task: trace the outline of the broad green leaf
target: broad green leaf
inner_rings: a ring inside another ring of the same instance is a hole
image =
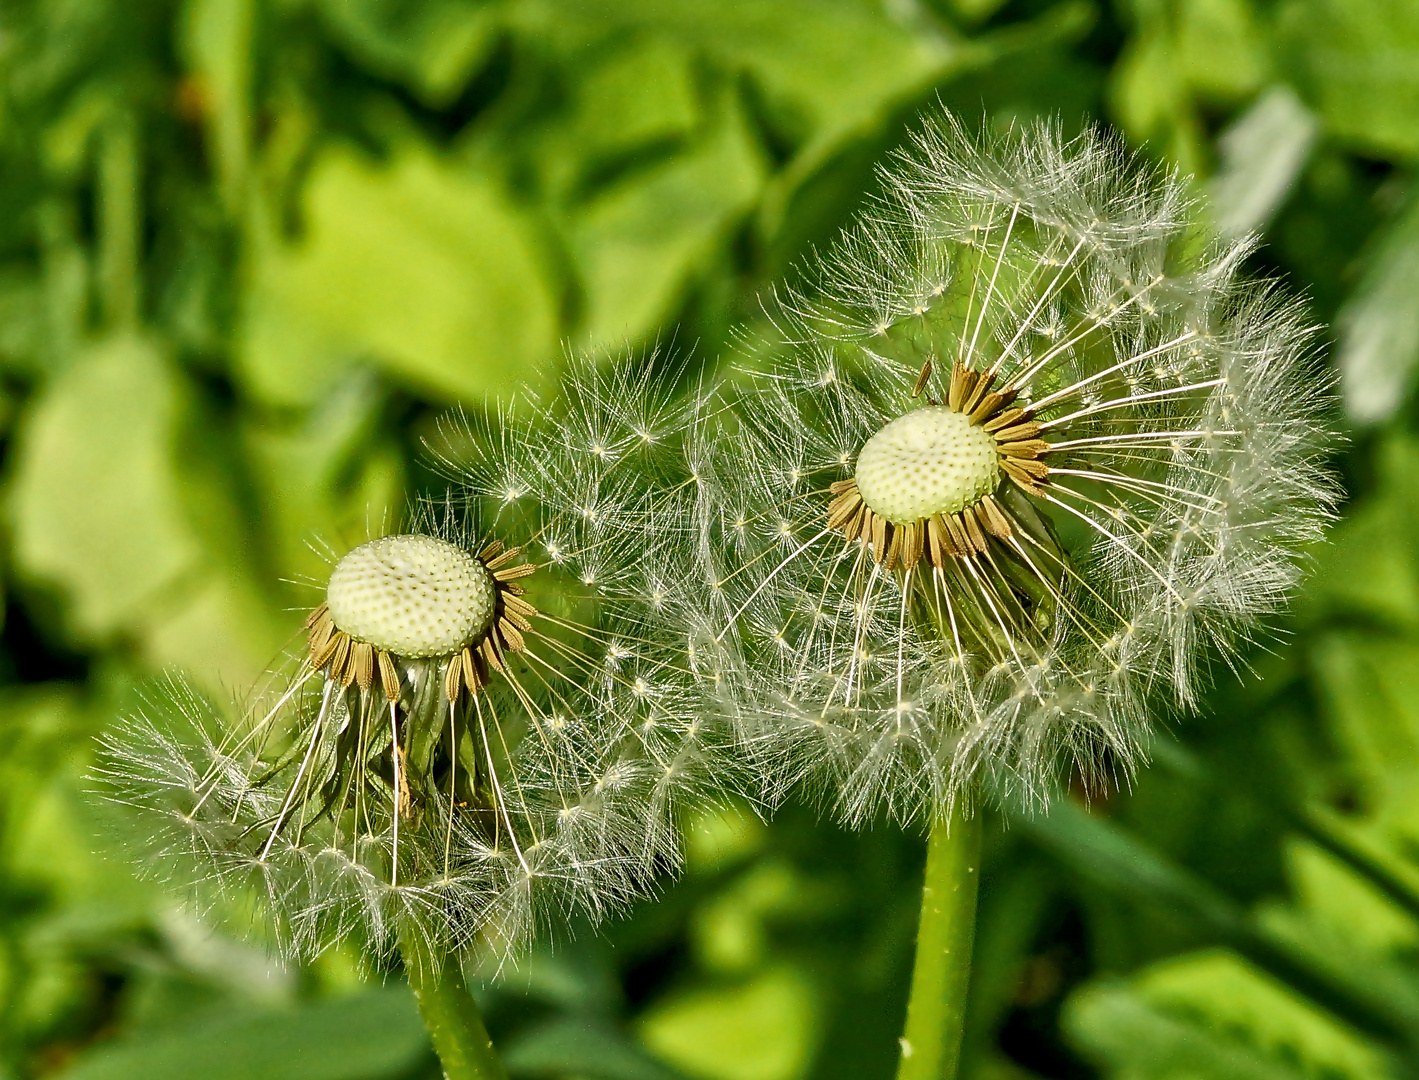
[[[1419,832],[1419,711],[1419,642],[1380,634],[1334,631],[1321,638],[1311,650],[1311,663],[1335,739],[1346,754],[1346,767],[1363,783],[1366,803],[1374,814],[1413,822]]]
[[[76,1065],[60,1074],[61,1080],[304,1080],[376,1080],[406,1076],[414,1066],[432,1054],[411,995],[403,986],[305,1005],[290,1011],[214,1017],[187,1029],[111,1045],[86,1054]]]
[[[709,1080],[791,1080],[802,1075],[811,1058],[817,1039],[817,998],[807,979],[794,967],[784,966],[768,969],[746,984],[716,989],[696,989],[657,1003],[644,1012],[638,1022],[639,1036],[653,1054],[689,1074]]]
[[[1382,446],[1377,456],[1380,482],[1375,493],[1352,509],[1331,535],[1328,543],[1316,552],[1316,569],[1299,599],[1303,613],[1313,619],[1319,614],[1341,614],[1411,632],[1419,632],[1419,554],[1413,542],[1414,530],[1419,527],[1419,444],[1407,437],[1394,434]]]
[[[1357,951],[1377,956],[1419,945],[1419,926],[1412,917],[1351,869],[1313,843],[1292,837],[1285,844],[1286,867],[1296,910],[1303,913],[1307,922]]]
[[[1125,983],[1097,983],[1077,992],[1069,1001],[1061,1021],[1067,1033],[1112,1076],[1124,1080],[1233,1080],[1296,1080],[1321,1075],[1352,1080],[1382,1080],[1390,1074],[1385,1056],[1365,1038],[1231,953],[1212,951],[1176,958],[1151,967]]]
[[[153,891],[134,882],[123,863],[109,861],[94,851],[98,823],[82,793],[97,717],[81,703],[67,684],[57,683],[10,690],[0,710],[0,826],[3,830],[3,867],[7,880],[46,890],[71,926],[80,921],[75,911],[83,907],[107,924],[133,920],[136,911],[143,911]]]
[[[39,394],[23,424],[15,454],[15,474],[8,505],[17,566],[30,578],[57,584],[66,591],[75,630],[84,636],[107,637],[145,616],[159,599],[197,571],[201,556],[201,543],[186,515],[173,462],[185,402],[170,360],[154,345],[138,338],[119,338],[93,348]]]
[[[292,414],[243,416],[242,446],[257,488],[263,513],[263,526],[279,576],[286,580],[322,583],[331,570],[330,560],[367,539],[371,531],[396,524],[402,511],[404,462],[398,446],[381,425],[381,411],[387,400],[372,372],[356,371],[315,407]],[[309,588],[297,596],[298,602],[314,605],[318,592]]]
[[[942,24],[916,20],[906,10],[861,0],[722,0],[706,3],[680,3],[675,0],[585,0],[574,6],[579,17],[604,23],[617,23],[665,34],[705,53],[717,66],[749,76],[761,105],[762,119],[791,153],[790,162],[777,184],[769,215],[778,213],[789,191],[826,160],[845,140],[877,129],[900,103],[916,98],[977,52],[957,41]]]
[[[1268,69],[1267,44],[1261,34],[1250,0],[1175,0],[1177,57],[1181,75],[1194,93],[1205,98],[1231,101],[1243,98],[1259,89]]]
[[[591,67],[578,82],[572,134],[578,145],[558,147],[564,153],[594,159],[626,154],[651,144],[688,137],[700,118],[700,105],[692,54],[684,46],[662,37],[641,38]]]
[[[1350,417],[1363,424],[1376,424],[1389,418],[1408,396],[1419,357],[1419,200],[1414,200],[1383,237],[1362,279],[1339,315],[1340,348],[1338,362],[1341,370],[1344,402]],[[1419,131],[1419,109],[1415,109],[1414,124]],[[1413,60],[1419,68],[1419,42]]]
[[[1155,141],[1177,164],[1182,171],[1196,173],[1202,170],[1201,133],[1184,78],[1179,68],[1174,37],[1169,27],[1160,19],[1151,19],[1128,42],[1113,71],[1110,90],[1112,111],[1122,129],[1134,139]]]
[[[1296,72],[1329,131],[1382,156],[1412,157],[1419,153],[1419,8],[1407,0],[1289,0],[1277,14],[1281,37],[1289,46]]]
[[[374,360],[398,379],[443,399],[479,402],[546,375],[557,353],[557,304],[537,252],[532,228],[492,182],[446,163],[410,142],[381,166],[340,145],[327,148],[313,165],[304,193],[304,236],[290,245],[259,228],[247,289],[238,369],[246,385],[263,399],[282,404],[311,404],[325,396],[355,360]]]
[[[743,805],[731,803],[695,808],[683,828],[686,864],[691,873],[711,874],[731,866],[760,851],[767,839],[763,821]]]
[[[91,347],[39,392],[18,432],[7,508],[17,571],[31,582],[56,590],[65,600],[70,633],[87,644],[104,643],[120,636],[136,639],[142,655],[154,666],[173,664],[189,667],[208,686],[227,678],[243,686],[266,664],[277,642],[264,595],[253,586],[232,494],[199,465],[210,432],[188,430],[194,419],[186,383],[161,347],[145,338],[119,337]]]
[[[595,346],[607,346],[641,338],[671,314],[693,274],[712,262],[733,225],[750,210],[761,191],[765,167],[740,110],[728,96],[721,99],[717,122],[696,147],[655,167],[634,174],[577,209],[569,223],[570,242],[582,274],[586,299],[585,337]]]
[[[1233,101],[1259,90],[1267,72],[1266,53],[1248,0],[1131,0],[1130,7],[1134,28],[1113,71],[1111,94],[1113,111],[1123,129],[1136,139],[1153,141],[1183,172],[1201,174],[1207,166],[1198,102]]]

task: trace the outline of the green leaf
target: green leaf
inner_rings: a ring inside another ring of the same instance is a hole
[[[327,149],[313,165],[304,195],[305,236],[291,246],[266,233],[259,235],[248,289],[239,360],[240,377],[262,398],[281,404],[310,404],[325,396],[346,369],[359,360],[374,360],[398,379],[443,399],[481,401],[550,374],[558,343],[557,303],[538,257],[532,229],[496,186],[481,176],[461,171],[414,144],[405,144],[384,166],[374,164],[344,146]]]
[[[632,153],[644,147],[688,137],[700,119],[700,105],[692,54],[684,46],[663,37],[639,38],[588,69],[578,83],[571,137],[575,145],[560,145],[555,149],[568,156],[581,156],[593,161]]]
[[[243,684],[264,666],[277,642],[264,595],[253,583],[230,490],[214,480],[204,459],[211,433],[187,430],[194,418],[189,387],[161,346],[143,337],[119,337],[91,346],[37,395],[17,434],[13,478],[7,501],[16,570],[31,583],[57,590],[65,600],[70,633],[84,644],[104,643],[122,635],[137,640],[150,663],[190,666],[209,686],[227,678]]]
[[[676,0],[589,0],[576,5],[579,17],[665,34],[701,52],[729,73],[748,75],[761,106],[760,117],[791,157],[768,213],[776,216],[790,191],[852,137],[877,130],[898,105],[920,95],[979,52],[960,43],[943,25],[916,21],[903,8],[899,15],[870,0],[739,0],[717,3],[681,3]]]
[[[1280,38],[1287,44],[1303,88],[1308,91],[1328,130],[1381,156],[1412,157],[1419,153],[1419,8],[1407,0],[1290,0],[1277,14]]]
[[[432,1054],[410,992],[401,987],[306,1005],[292,1011],[217,1017],[183,1031],[117,1044],[90,1052],[71,1068],[58,1075],[63,1080],[264,1080],[373,1080],[404,1075]]]
[[[1349,1080],[1379,1080],[1390,1075],[1385,1056],[1368,1040],[1234,955],[1220,950],[1174,958],[1148,969],[1126,983],[1095,984],[1076,993],[1068,1003],[1061,1021],[1067,1033],[1092,1057],[1120,1080],[1189,1080],[1206,1077],[1242,1080],[1299,1080],[1320,1075]]]
[[[585,336],[594,347],[643,338],[671,313],[695,272],[712,262],[732,226],[752,208],[761,190],[766,170],[734,99],[724,94],[715,125],[697,146],[660,166],[639,172],[578,208],[569,224],[570,243],[582,272],[586,297]]]
[[[1333,532],[1328,543],[1316,551],[1316,570],[1299,599],[1303,614],[1314,619],[1318,615],[1344,616],[1410,633],[1419,632],[1419,554],[1412,540],[1419,525],[1419,442],[1395,432],[1382,443],[1376,456],[1379,476],[1376,491],[1355,506]]]
[[[75,628],[85,636],[107,636],[130,624],[197,567],[201,558],[201,543],[185,514],[179,483],[172,467],[177,427],[186,404],[168,358],[149,341],[124,337],[92,348],[41,392],[20,432],[9,504],[16,564],[27,576],[63,586],[73,604],[70,609]]]
[[[207,106],[204,111],[210,156],[215,160],[223,197],[231,211],[239,210],[248,168],[251,108],[252,48],[255,14],[254,0],[189,0],[181,26],[181,44],[187,65],[201,78]]]
[[[502,1058],[507,1068],[515,1073],[536,1076],[557,1076],[572,1075],[609,1080],[679,1080],[683,1075],[651,1057],[645,1051],[617,1033],[593,1021],[568,1018],[551,1022],[519,1035],[502,1049]]]
[[[652,1053],[690,1074],[717,1080],[790,1080],[801,1075],[811,1058],[817,1039],[817,1000],[811,985],[795,967],[781,966],[767,970],[743,985],[689,991],[654,1004],[638,1019],[639,1036]]]
[[[403,503],[404,459],[399,447],[380,423],[388,399],[371,371],[355,371],[313,408],[294,414],[243,414],[240,441],[261,501],[263,530],[282,579],[323,582],[331,570],[329,552],[341,554],[367,539],[372,522],[398,521]],[[298,601],[314,606],[317,590],[303,589]]]
[[[1221,166],[1208,186],[1213,217],[1223,236],[1238,238],[1265,227],[1285,201],[1306,163],[1317,132],[1317,122],[1288,86],[1275,86],[1265,93],[1217,137]]]
[[[1230,101],[1246,97],[1260,88],[1268,69],[1267,45],[1260,32],[1250,0],[1177,0],[1177,58],[1182,76],[1194,93],[1202,97]]]
[[[492,49],[502,20],[501,4],[478,0],[321,0],[320,8],[332,30],[362,64],[406,85],[431,107],[444,107],[455,99]]]
[[[1340,631],[1324,635],[1311,650],[1311,664],[1337,741],[1347,755],[1346,766],[1365,785],[1365,801],[1375,813],[1397,813],[1419,823],[1419,792],[1413,783],[1419,775],[1419,642],[1377,634]]]
[[[1339,315],[1339,358],[1345,407],[1352,418],[1363,424],[1376,424],[1389,418],[1407,397],[1419,359],[1419,200],[1415,200],[1384,234],[1361,281]],[[1414,124],[1419,128],[1419,111],[1415,111]],[[1419,66],[1419,50],[1413,60]]]

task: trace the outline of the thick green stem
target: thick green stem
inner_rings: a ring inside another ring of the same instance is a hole
[[[411,934],[402,936],[401,949],[409,981],[447,1080],[507,1080],[507,1074],[495,1050],[456,959],[435,957]]]
[[[959,1062],[970,977],[979,876],[981,829],[979,818],[966,818],[958,810],[933,825],[930,833],[914,968],[897,1080],[954,1080]]]

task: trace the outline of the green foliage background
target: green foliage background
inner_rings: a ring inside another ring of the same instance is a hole
[[[1387,0],[11,0],[0,9],[0,336],[4,621],[0,644],[0,1077],[378,1079],[437,1075],[407,991],[339,948],[306,970],[282,970],[263,951],[260,918],[238,905],[200,917],[125,861],[116,823],[82,791],[94,734],[128,702],[144,674],[180,666],[211,690],[241,689],[289,642],[324,564],[315,542],[343,550],[432,484],[416,450],[443,407],[484,408],[525,381],[551,389],[565,349],[614,352],[659,341],[707,366],[724,355],[734,325],[756,323],[756,295],[837,230],[873,190],[873,168],[936,101],[996,127],[1039,114],[1116,124],[1145,153],[1194,175],[1221,229],[1265,233],[1255,266],[1305,292],[1342,377],[1347,512],[1276,644],[1238,677],[1224,669],[1202,718],[1166,724],[1153,767],[1122,795],[1078,792],[1046,820],[991,823],[964,1073],[975,1080],[1365,1079],[1412,1073],[1419,1061],[1419,446],[1410,387],[1419,349],[1419,2]],[[888,827],[848,836],[791,807],[768,826],[743,810],[696,822],[686,879],[601,937],[565,935],[483,992],[491,1026],[516,1077],[739,1080],[890,1077],[909,971],[923,843]]]

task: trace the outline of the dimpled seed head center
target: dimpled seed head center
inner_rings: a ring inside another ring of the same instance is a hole
[[[996,489],[1000,474],[995,440],[991,434],[971,424],[967,416],[942,406],[923,407],[892,420],[867,441],[859,455],[855,478],[862,499],[873,512],[893,523],[915,522],[936,513],[957,513]]]
[[[399,535],[375,539],[353,550],[337,563],[327,586],[327,605],[336,626],[358,640],[405,658],[450,656],[475,640],[491,623],[495,608],[495,584],[490,573],[479,560],[453,543],[422,535]]]

